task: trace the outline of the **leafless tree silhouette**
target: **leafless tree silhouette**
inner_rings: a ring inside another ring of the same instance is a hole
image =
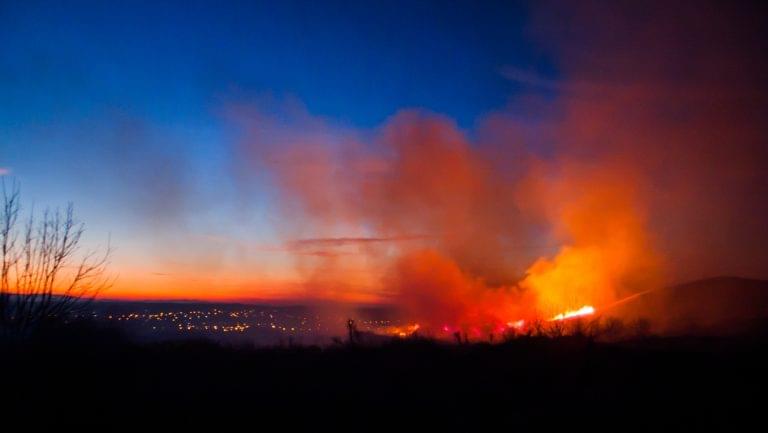
[[[21,222],[20,186],[15,180],[9,187],[3,179],[2,184],[2,208],[0,212],[0,257],[1,261],[0,278],[0,332],[7,335],[24,335],[45,320],[58,317],[62,318],[84,307],[100,293],[111,285],[112,279],[105,273],[112,250],[108,243],[104,250],[81,251],[81,241],[85,228],[84,224],[76,220],[71,202],[64,211],[46,209],[38,219],[32,210],[25,224]]]

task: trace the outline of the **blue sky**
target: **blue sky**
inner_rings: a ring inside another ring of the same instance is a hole
[[[215,4],[211,2],[116,2],[69,3],[10,2],[2,8],[2,115],[3,126],[23,126],[28,123],[82,118],[105,109],[119,110],[162,124],[193,120],[204,121],[220,98],[269,92],[295,95],[306,104],[310,112],[335,118],[360,126],[374,126],[402,107],[422,107],[449,115],[468,127],[479,114],[502,107],[518,87],[500,74],[507,65],[544,73],[552,72],[546,58],[526,37],[526,7],[512,2],[481,6],[468,2],[447,6],[441,2],[403,2],[254,2]]]
[[[364,131],[378,126],[400,109],[414,107],[444,114],[470,133],[477,120],[487,113],[504,108],[516,96],[531,90],[504,76],[503,71],[509,67],[547,78],[558,74],[546,52],[529,38],[529,10],[524,2],[196,2],[192,1],[60,2],[12,1],[0,4],[0,164],[21,182],[26,202],[42,208],[74,201],[95,242],[110,233],[119,250],[117,261],[168,249],[167,244],[201,234],[224,235],[267,242],[273,239],[268,191],[256,192],[244,210],[231,177],[233,129],[225,114],[228,106],[263,101],[299,100],[310,114],[347,129]]]

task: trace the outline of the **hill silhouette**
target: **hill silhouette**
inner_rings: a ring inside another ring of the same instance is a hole
[[[648,292],[608,310],[609,314],[629,319],[638,318],[646,318],[652,323],[655,331],[668,335],[691,334],[722,335],[750,331],[765,325],[768,320],[768,280],[763,280],[724,276],[693,281]]]

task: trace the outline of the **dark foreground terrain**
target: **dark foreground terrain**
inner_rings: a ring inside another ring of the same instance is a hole
[[[504,429],[508,431],[550,430],[591,431],[743,430],[757,419],[761,426],[766,400],[766,339],[760,335],[713,338],[646,338],[620,343],[598,343],[582,337],[544,338],[520,338],[501,344],[450,345],[421,340],[403,340],[377,347],[288,347],[264,349],[224,346],[202,341],[133,344],[111,329],[56,331],[23,343],[3,343],[1,360],[4,424],[19,422],[32,429],[78,428],[156,430],[158,423],[172,427],[215,425],[229,425],[241,431],[286,431],[295,426],[333,426],[368,431],[381,427],[409,431],[417,426],[461,428],[468,431]]]

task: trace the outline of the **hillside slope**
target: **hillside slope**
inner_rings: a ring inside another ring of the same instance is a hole
[[[609,314],[629,319],[646,318],[651,321],[655,330],[669,334],[692,333],[723,334],[746,331],[762,325],[768,321],[768,281],[735,277],[715,277],[668,287],[644,294],[626,303],[609,310]]]

